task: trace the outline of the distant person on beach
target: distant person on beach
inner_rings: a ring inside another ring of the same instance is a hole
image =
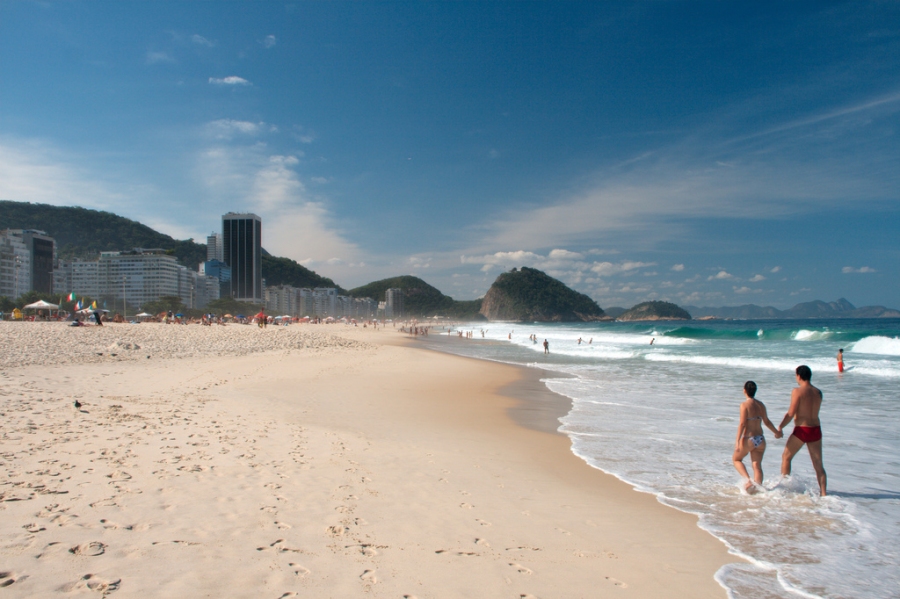
[[[97,326],[102,326],[102,322],[100,312],[95,310],[92,314],[95,320]]]
[[[755,492],[754,484],[761,485],[763,481],[762,459],[766,448],[766,443],[762,428],[763,423],[775,434],[775,438],[781,438],[782,434],[775,427],[768,417],[765,405],[754,397],[758,388],[754,381],[747,381],[744,386],[745,399],[740,406],[740,417],[733,457],[733,463],[735,468],[747,482],[744,486],[745,491],[751,493]],[[743,460],[749,453],[751,457],[751,462],[754,473],[752,482]]]
[[[837,364],[839,373],[843,373],[844,371],[843,351],[844,351],[842,347],[838,352],[837,357]]]
[[[822,459],[822,435],[819,417],[819,413],[823,397],[821,390],[811,385],[811,370],[807,365],[801,365],[796,368],[796,379],[799,386],[792,390],[790,407],[779,427],[779,433],[793,419],[796,426],[788,439],[783,453],[781,474],[785,476],[791,475],[791,463],[794,455],[806,444],[820,489],[821,496],[826,496],[827,478]]]
[[[545,339],[543,343],[544,350],[544,354],[549,354],[549,343],[547,339]]]

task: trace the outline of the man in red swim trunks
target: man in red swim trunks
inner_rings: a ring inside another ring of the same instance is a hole
[[[819,413],[822,401],[822,392],[811,384],[811,371],[808,366],[802,365],[796,368],[796,378],[799,386],[792,391],[790,407],[778,429],[779,433],[793,418],[795,427],[786,444],[783,454],[781,472],[784,477],[790,475],[792,458],[806,443],[818,482],[821,496],[826,496],[827,479],[822,460],[822,436],[819,417]]]

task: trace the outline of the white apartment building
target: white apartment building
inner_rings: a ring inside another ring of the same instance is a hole
[[[336,288],[315,288],[313,291],[314,310],[315,316],[322,318],[331,317],[338,317],[337,291]]]
[[[76,259],[69,261],[60,261],[58,267],[54,272],[54,289],[61,295],[73,292],[81,296],[87,296],[93,298],[99,298],[101,294],[99,275],[99,262]]]
[[[388,288],[385,293],[385,318],[390,319],[398,319],[404,317],[404,299],[403,290],[399,288]]]

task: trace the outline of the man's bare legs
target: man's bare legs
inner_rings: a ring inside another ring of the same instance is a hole
[[[823,466],[822,447],[822,440],[806,443],[820,489],[820,495],[824,497],[827,493],[827,476]],[[796,454],[803,446],[804,442],[792,435],[788,439],[783,453],[781,474],[788,477],[791,473],[791,463],[793,458]]]

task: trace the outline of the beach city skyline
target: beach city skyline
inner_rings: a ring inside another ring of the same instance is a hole
[[[349,288],[400,274],[415,274],[458,300],[481,296],[500,272],[519,266],[537,267],[607,307],[660,298],[682,305],[772,305],[782,309],[804,301],[848,297],[855,305],[898,305],[898,112],[900,97],[897,81],[900,7],[874,3],[725,6],[715,3],[572,3],[294,4],[49,2],[2,4],[0,23],[0,199],[96,208],[131,218],[180,239],[204,240],[227,211],[255,212],[265,221],[263,245],[270,253],[291,258]]]

